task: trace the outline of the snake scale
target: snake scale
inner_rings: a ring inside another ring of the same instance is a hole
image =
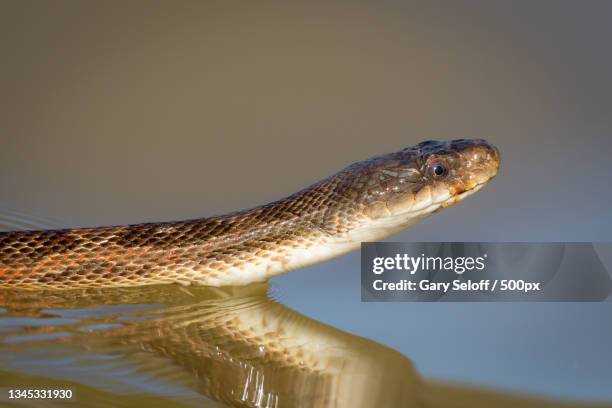
[[[33,231],[16,231],[0,233],[0,287],[63,289],[93,287],[116,287],[171,283],[194,284],[214,286],[241,285],[265,280],[269,277],[341,255],[359,247],[361,242],[379,240],[399,231],[428,215],[457,202],[477,191],[497,174],[501,155],[495,147],[481,139],[458,139],[450,141],[426,141],[393,153],[378,156],[352,164],[339,172],[294,194],[269,204],[225,215],[177,222],[149,223],[123,226]]]

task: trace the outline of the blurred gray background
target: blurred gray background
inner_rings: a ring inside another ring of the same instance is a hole
[[[2,1],[0,10],[0,207],[59,220],[63,226],[86,226],[169,220],[211,215],[261,204],[291,193],[357,160],[431,139],[483,137],[500,147],[503,159],[499,177],[481,193],[393,238],[399,241],[611,241],[612,233],[611,199],[612,67],[612,1],[507,1],[247,2],[148,2]],[[354,254],[274,279],[273,295],[309,316],[397,348],[413,360],[422,374],[433,378],[558,396],[612,401],[612,304],[360,304],[358,255]]]

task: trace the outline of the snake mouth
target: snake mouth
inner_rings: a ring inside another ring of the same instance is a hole
[[[452,195],[449,191],[449,196],[446,197],[437,201],[433,201],[425,207],[422,207],[416,210],[411,210],[404,212],[404,216],[413,217],[417,218],[429,214],[434,213],[450,206],[454,205],[480,190],[494,178],[497,174],[493,174],[468,187],[463,189],[463,192]]]
[[[458,203],[483,188],[493,177],[491,177],[480,182],[458,194],[452,195],[444,199],[431,203],[426,207],[415,210],[405,212],[403,216],[413,217],[417,218],[429,214],[437,212],[443,209]]]
[[[481,189],[493,179],[496,175],[493,175],[477,183],[471,187],[458,194],[454,195],[447,199],[439,203],[439,208],[435,209],[437,210],[441,209],[446,208],[459,202],[463,200],[473,194],[477,192]]]

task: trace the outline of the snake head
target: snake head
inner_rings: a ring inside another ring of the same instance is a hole
[[[459,139],[450,141],[426,141],[397,152],[375,157],[352,166],[347,169],[355,175],[348,188],[355,192],[353,199],[361,203],[363,214],[370,219],[387,219],[397,224],[405,224],[396,217],[411,220],[422,217],[458,202],[480,189],[497,174],[500,161],[499,151],[492,145],[481,139]]]

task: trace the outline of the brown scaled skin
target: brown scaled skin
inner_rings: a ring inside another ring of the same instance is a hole
[[[277,274],[329,259],[358,248],[361,241],[375,241],[397,232],[424,217],[461,200],[484,185],[496,175],[500,159],[497,149],[485,141],[460,139],[446,142],[430,141],[353,164],[342,171],[288,197],[259,207],[225,215],[185,221],[95,228],[39,231],[20,231],[0,233],[0,287],[23,288],[57,288],[134,286],[167,283],[199,284],[215,286],[241,285],[264,280]]]

